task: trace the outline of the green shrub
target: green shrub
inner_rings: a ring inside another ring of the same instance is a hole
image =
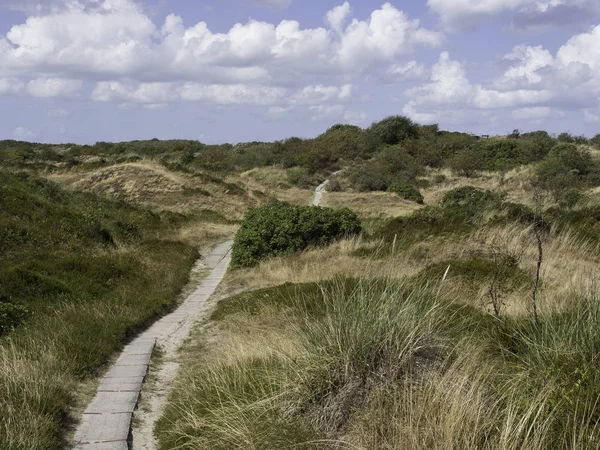
[[[368,132],[378,144],[396,145],[401,143],[407,139],[417,139],[419,135],[419,127],[407,117],[401,116],[391,116],[379,122],[373,123],[369,129]]]
[[[305,249],[310,245],[326,245],[337,239],[347,236],[356,234],[361,231],[361,226],[356,214],[348,209],[335,210],[321,207],[303,207],[276,201],[247,212],[241,228],[236,236],[232,252],[232,266],[237,268],[254,266],[267,257],[291,254]]]
[[[468,149],[458,153],[449,160],[449,165],[453,172],[465,177],[470,178],[476,176],[478,171],[485,169],[485,162],[482,154],[476,150]]]
[[[499,195],[490,191],[486,191],[470,186],[466,186],[447,191],[440,203],[440,207],[446,209],[458,207],[472,207],[478,209],[499,201],[500,199]]]
[[[355,168],[349,172],[349,179],[353,187],[360,191],[386,191],[393,183],[397,182],[414,183],[417,176],[423,173],[423,168],[419,166],[413,157],[405,151],[402,147],[397,145],[386,147],[371,160]]]
[[[0,301],[0,336],[10,331],[20,325],[29,317],[30,313],[26,307],[19,305]]]
[[[317,178],[314,174],[310,174],[308,169],[301,167],[296,167],[288,169],[287,174],[287,179],[290,184],[303,188],[308,188],[317,184]]]
[[[393,192],[397,194],[402,198],[408,200],[413,201],[423,205],[424,199],[422,195],[417,188],[408,184],[402,183],[395,183],[388,188],[388,192]]]

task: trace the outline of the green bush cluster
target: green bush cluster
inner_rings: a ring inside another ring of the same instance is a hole
[[[330,208],[298,206],[276,201],[250,211],[246,215],[239,231],[236,236],[232,252],[232,266],[237,268],[254,266],[267,257],[287,255],[306,249],[309,245],[327,245],[336,239],[360,233],[361,225],[355,213],[348,209],[335,210]]]

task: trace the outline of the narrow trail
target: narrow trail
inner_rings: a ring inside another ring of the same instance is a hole
[[[177,310],[156,322],[127,346],[102,380],[94,398],[85,411],[74,437],[74,450],[156,450],[157,444],[154,435],[154,425],[161,415],[179,367],[178,350],[196,322],[206,318],[212,306],[211,297],[227,272],[231,259],[232,240],[218,246],[204,261],[204,265],[212,270],[211,274],[204,280],[200,286]],[[154,347],[160,348],[162,355],[162,362],[159,369],[153,375],[153,386],[144,385]],[[329,179],[316,188],[313,205],[318,206],[321,202]],[[137,409],[143,389],[142,409]],[[132,427],[132,420],[135,413],[136,422]]]
[[[125,347],[118,359],[109,370],[102,380],[94,398],[85,411],[74,437],[74,449],[79,450],[129,450],[131,422],[137,406],[143,384],[155,344],[165,348],[176,350],[190,331],[193,324],[207,312],[207,301],[214,292],[226,273],[231,259],[230,252],[233,242],[229,241],[218,246],[205,261],[205,265],[212,270],[211,274],[204,280],[200,286],[177,310],[159,320]]]
[[[322,200],[323,195],[328,184],[329,184],[330,180],[326,180],[320,185],[316,188],[315,192],[315,196],[313,202],[313,206],[319,206]]]

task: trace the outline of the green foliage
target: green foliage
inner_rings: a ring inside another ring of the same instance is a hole
[[[357,126],[337,124],[331,127],[323,134],[316,138],[315,142],[317,146],[328,151],[339,158],[346,159],[365,158],[370,156],[375,152],[377,143],[369,133]]]
[[[348,177],[353,187],[360,191],[386,191],[390,186],[396,182],[412,183],[416,177],[423,172],[423,168],[418,166],[414,158],[407,153],[401,146],[391,146],[385,148],[380,152],[370,161],[356,167],[350,171]]]
[[[429,265],[418,274],[417,278],[423,282],[434,280],[440,281],[446,273],[446,279],[451,279],[455,278],[465,282],[471,287],[478,287],[489,281],[496,275],[499,270],[503,270],[510,283],[512,289],[519,287],[530,282],[530,275],[518,266],[518,262],[515,258],[509,257],[505,258],[501,261],[502,267],[492,258],[476,257],[471,258],[448,260]]]
[[[443,209],[450,209],[462,207],[467,208],[471,211],[476,211],[489,206],[489,205],[497,203],[500,199],[499,195],[490,191],[486,191],[470,186],[466,186],[447,191],[440,203],[440,207]]]
[[[30,315],[29,311],[25,306],[0,301],[0,336],[7,332],[14,330],[18,326],[22,324]]]
[[[491,218],[495,218],[504,211],[502,197],[490,191],[485,191],[468,186],[448,191],[438,206],[429,206],[413,213],[409,216],[397,217],[386,221],[375,233],[375,237],[381,238],[389,243],[396,242],[398,247],[406,247],[416,242],[425,240],[430,236],[448,236],[458,237],[467,233],[475,227],[483,224]],[[366,256],[361,250],[356,256]]]
[[[507,320],[504,325],[506,340],[503,347],[510,361],[522,364],[528,369],[531,383],[538,387],[548,386],[552,394],[551,404],[558,409],[561,416],[581,415],[590,427],[597,427],[600,420],[600,411],[597,406],[600,399],[600,361],[597,356],[600,345],[600,335],[597,331],[600,326],[600,302],[594,290],[569,300],[573,303],[567,308],[541,317],[538,323],[525,319],[517,319]],[[566,422],[559,427],[569,427]]]
[[[582,191],[586,186],[597,185],[600,181],[600,169],[589,152],[573,144],[562,143],[553,147],[548,156],[536,168],[536,175],[540,186],[551,193],[555,201],[565,207],[573,207],[581,199]]]
[[[535,131],[532,132],[521,134],[520,138],[522,141],[526,141],[531,145],[530,150],[531,161],[539,161],[545,157],[556,143],[556,140],[549,135],[546,131]]]
[[[236,236],[232,252],[232,267],[247,267],[254,266],[267,257],[287,255],[306,249],[309,245],[326,245],[337,239],[356,234],[361,231],[361,226],[356,214],[347,209],[336,210],[318,207],[303,207],[276,201],[250,211],[246,214],[241,228]]]
[[[408,200],[421,204],[425,201],[422,195],[417,188],[411,185],[403,183],[398,182],[391,185],[388,189],[389,192],[393,192],[397,194],[402,198]]]
[[[122,345],[127,338],[170,308],[188,278],[189,270],[197,257],[197,249],[185,243],[157,239],[158,235],[172,235],[172,227],[183,224],[188,218],[172,213],[157,213],[119,201],[104,199],[93,194],[63,190],[58,185],[29,173],[0,170],[0,253],[3,257],[0,269],[0,335],[0,357],[3,367],[0,371],[0,448],[25,448],[37,450],[61,449],[64,422],[74,405],[73,391],[76,381],[96,376],[106,362]]]
[[[481,153],[472,149],[468,149],[459,152],[448,161],[449,167],[456,173],[462,176],[469,178],[476,176],[478,171],[485,169],[485,162]]]
[[[567,132],[562,132],[557,138],[558,142],[561,143],[567,143],[574,144],[575,142],[575,137],[571,134]]]
[[[291,184],[298,187],[303,188],[307,188],[316,186],[320,183],[320,178],[316,175],[310,173],[308,169],[301,167],[294,167],[287,170],[287,181]]]
[[[408,139],[416,139],[419,135],[419,127],[408,118],[403,116],[391,116],[379,122],[373,123],[368,130],[368,132],[379,145],[397,145]]]

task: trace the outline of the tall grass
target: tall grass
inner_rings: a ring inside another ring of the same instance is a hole
[[[73,421],[72,408],[77,406],[81,383],[97,376],[110,358],[131,336],[155,318],[171,308],[181,288],[188,279],[189,270],[197,256],[197,250],[186,243],[161,239],[161,233],[170,233],[174,223],[181,222],[181,218],[173,215],[164,216],[120,202],[105,200],[90,194],[71,193],[32,175],[2,172],[0,180],[0,250],[4,259],[0,271],[0,302],[25,306],[31,313],[24,323],[0,336],[0,449],[52,450],[64,447],[69,425]]]
[[[527,315],[503,320],[501,326],[488,315],[472,307],[456,304],[441,295],[437,285],[366,278],[357,280],[345,279],[300,287],[286,286],[242,295],[221,302],[214,316],[226,331],[227,343],[216,343],[199,362],[186,364],[171,396],[171,401],[157,429],[161,448],[240,448],[263,449],[308,448],[337,449],[566,449],[600,449],[598,332],[600,303],[593,290],[574,297],[562,309],[543,315],[538,327]],[[264,338],[266,330],[280,330],[269,339]]]

